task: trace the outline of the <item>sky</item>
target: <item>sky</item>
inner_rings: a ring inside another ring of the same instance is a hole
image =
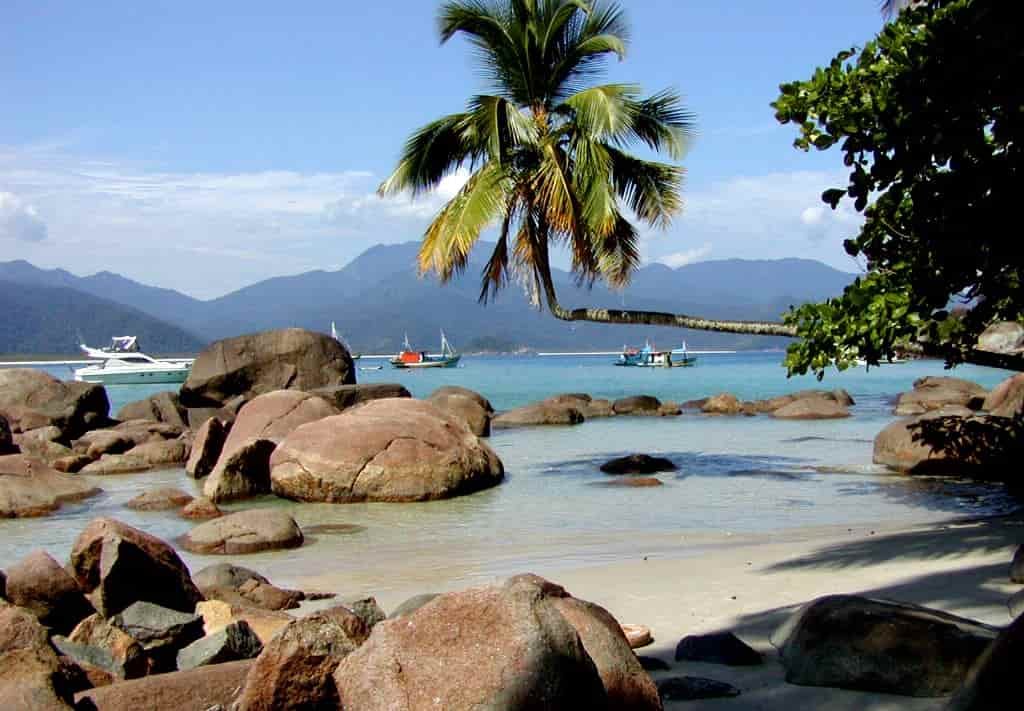
[[[405,138],[418,127],[442,115],[462,110],[470,96],[488,89],[464,40],[438,44],[435,0],[247,2],[6,0],[0,8],[0,261],[19,259],[84,275],[104,270],[208,299],[268,277],[341,267],[373,244],[417,240],[439,206],[459,188],[463,175],[451,175],[431,196],[378,198],[374,189],[394,166]],[[633,0],[624,3],[632,30],[627,58],[608,62],[607,80],[639,83],[650,93],[670,87],[680,91],[697,120],[697,132],[686,158],[685,210],[667,230],[642,232],[643,259],[675,266],[706,259],[807,257],[853,272],[858,267],[842,250],[842,240],[856,233],[860,219],[848,207],[834,212],[819,201],[822,189],[846,184],[839,152],[805,153],[791,147],[797,130],[776,123],[771,106],[781,82],[804,79],[841,50],[865,43],[883,23],[876,0],[730,0]]]

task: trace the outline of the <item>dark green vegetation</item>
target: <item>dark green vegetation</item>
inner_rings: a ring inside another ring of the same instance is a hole
[[[801,340],[791,346],[786,364],[792,372],[822,371],[834,361],[845,367],[857,356],[875,362],[890,357],[901,343],[917,344],[952,363],[971,361],[1022,369],[1021,358],[994,358],[975,351],[977,336],[994,320],[1024,320],[1024,295],[1019,225],[1020,199],[1024,191],[1024,43],[1024,3],[1001,0],[929,0],[903,9],[864,49],[843,51],[808,80],[783,85],[775,107],[779,121],[796,125],[800,132],[795,145],[802,150],[839,148],[850,171],[848,185],[825,191],[823,200],[834,207],[848,199],[867,217],[862,231],[845,244],[848,254],[865,259],[869,273],[852,284],[840,298],[798,308],[788,318]],[[951,297],[961,308],[950,310]]]

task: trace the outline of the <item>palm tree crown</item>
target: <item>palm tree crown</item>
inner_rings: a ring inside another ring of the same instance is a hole
[[[676,93],[669,90],[644,98],[639,87],[631,84],[589,85],[609,56],[625,57],[628,33],[622,9],[617,4],[574,0],[456,0],[443,5],[438,18],[442,44],[460,34],[474,45],[492,93],[471,97],[464,112],[445,116],[419,129],[408,139],[395,172],[379,187],[381,195],[407,191],[417,194],[434,189],[445,176],[464,166],[472,172],[464,186],[441,210],[425,232],[419,256],[420,271],[435,271],[444,282],[466,267],[471,249],[487,227],[498,226],[498,240],[482,275],[481,300],[485,301],[515,276],[523,278],[537,301],[543,291],[553,312],[557,306],[549,266],[549,245],[568,244],[574,274],[582,284],[602,278],[615,287],[625,285],[639,262],[637,233],[628,213],[649,226],[664,227],[681,209],[682,168],[678,164],[640,159],[627,151],[638,143],[678,161],[694,123]]]

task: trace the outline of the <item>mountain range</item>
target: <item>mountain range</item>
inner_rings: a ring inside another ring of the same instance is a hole
[[[111,335],[138,335],[145,349],[157,353],[195,351],[205,342],[262,329],[295,326],[327,332],[332,320],[356,352],[390,353],[398,349],[406,333],[419,348],[436,349],[441,328],[461,350],[511,350],[522,347],[553,350],[612,349],[646,340],[675,347],[685,338],[690,348],[750,349],[781,346],[785,340],[662,328],[562,322],[531,307],[523,291],[512,284],[487,306],[478,305],[479,273],[491,245],[483,244],[475,252],[465,273],[442,287],[435,278],[418,276],[415,264],[419,242],[374,246],[337,271],[312,271],[293,276],[270,278],[212,300],[200,300],[173,290],[148,286],[107,271],[82,278],[61,269],[40,269],[24,261],[0,262],[0,353],[73,353],[79,331],[88,341],[105,342]],[[673,269],[659,263],[639,268],[630,286],[621,293],[596,284],[592,289],[577,288],[570,274],[556,270],[555,281],[563,305],[630,308],[677,312],[716,318],[776,320],[789,306],[838,295],[855,276],[808,259],[756,260],[731,259],[700,262]]]

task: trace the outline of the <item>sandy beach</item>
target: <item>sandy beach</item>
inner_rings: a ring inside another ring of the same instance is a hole
[[[1007,574],[1015,546],[1024,542],[1024,514],[982,519],[952,519],[942,524],[812,528],[771,535],[716,535],[679,537],[674,551],[661,542],[650,556],[638,555],[597,566],[568,569],[537,567],[529,570],[559,583],[575,596],[602,604],[622,622],[649,625],[656,641],[638,652],[669,662],[672,671],[652,673],[655,679],[678,675],[701,676],[731,683],[743,692],[738,698],[666,703],[667,709],[839,709],[844,710],[939,709],[945,701],[789,685],[768,637],[796,606],[819,596],[836,593],[853,593],[916,603],[999,626],[1011,622],[1005,601],[1018,587],[1010,583]],[[673,660],[675,646],[684,635],[730,630],[767,656],[762,667],[738,668]],[[446,591],[443,570],[427,559],[417,561],[419,590],[391,589],[377,596],[384,609],[392,609],[408,595],[429,590]],[[341,571],[293,581],[310,589],[351,589],[353,579]]]

